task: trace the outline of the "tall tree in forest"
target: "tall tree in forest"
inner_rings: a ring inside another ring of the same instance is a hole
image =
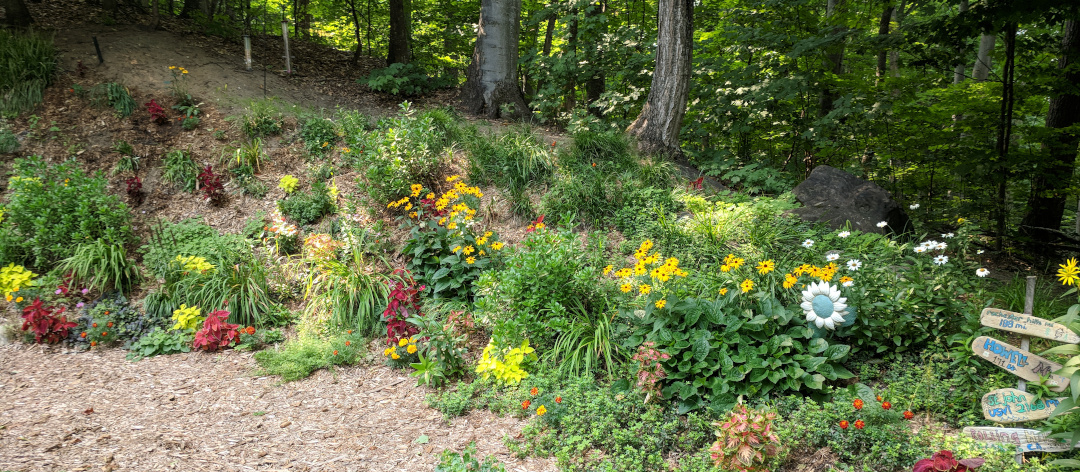
[[[660,0],[658,7],[658,35],[655,67],[648,97],[639,115],[627,128],[627,133],[638,140],[638,149],[646,153],[663,154],[682,159],[682,152],[679,146],[679,134],[686,109],[692,65],[693,37],[693,0]]]
[[[200,2],[197,0],[183,0],[183,5],[178,17],[182,18],[193,18],[193,14],[199,11]],[[115,4],[115,0],[110,0],[113,1]]]
[[[590,73],[590,77],[585,81],[586,105],[590,113],[600,118],[603,113],[598,101],[605,90],[605,74],[602,65],[602,57],[603,51],[599,47],[602,37],[606,32],[606,22],[600,20],[600,16],[606,13],[606,2],[598,0],[595,4],[591,4],[586,7],[587,28],[589,32],[589,41],[585,47],[591,48],[585,56],[591,58],[589,66],[585,69]]]
[[[471,63],[466,72],[466,81],[461,90],[461,102],[470,113],[486,115],[490,118],[527,116],[528,109],[517,83],[519,17],[521,10],[521,0],[482,0],[477,32],[477,38]]]
[[[29,27],[34,21],[30,13],[23,0],[3,0],[0,6],[4,6],[5,14],[3,25],[13,27]]]
[[[845,47],[845,40],[844,36],[839,36],[824,48],[823,65],[824,69],[836,76],[843,74],[843,58]],[[833,36],[843,34],[843,28],[839,20],[839,11],[845,0],[828,0],[826,10],[826,24],[829,29],[826,34]],[[826,81],[819,97],[819,116],[824,116],[834,109],[834,102],[839,95],[835,87]]]
[[[1080,20],[1075,19],[1064,21],[1062,49],[1058,62],[1058,70],[1063,73],[1058,91],[1050,100],[1045,125],[1051,132],[1044,141],[1044,149],[1049,156],[1037,163],[1032,182],[1032,190],[1026,214],[1021,223],[1021,230],[1037,241],[1044,242],[1052,240],[1061,223],[1068,189],[1074,171],[1080,138],[1076,125],[1080,124],[1080,70],[1077,66],[1080,62]]]
[[[992,67],[991,53],[993,52],[996,40],[996,34],[982,34],[980,39],[976,62],[973,67],[972,75],[974,80],[978,82],[983,82],[987,80]]]
[[[411,38],[411,2],[407,0],[389,0],[390,25],[387,64],[399,63],[406,64],[410,62],[411,58],[410,42]]]

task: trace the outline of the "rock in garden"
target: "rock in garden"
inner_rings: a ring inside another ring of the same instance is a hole
[[[864,232],[872,232],[900,234],[913,230],[911,220],[899,205],[892,199],[890,194],[875,183],[861,179],[847,172],[825,165],[815,167],[807,179],[793,189],[793,193],[804,206],[792,211],[804,220],[827,223],[830,227],[838,229],[850,221],[850,227]],[[884,228],[877,225],[882,221],[889,223]]]

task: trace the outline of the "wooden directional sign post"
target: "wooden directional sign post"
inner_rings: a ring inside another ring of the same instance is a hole
[[[1080,337],[1065,326],[1051,321],[1038,318],[1029,315],[991,308],[985,308],[981,314],[980,320],[982,325],[1029,336],[1033,336],[1070,344],[1080,344]]]
[[[1020,377],[1016,390],[1010,388],[993,390],[982,397],[982,408],[985,418],[998,423],[1017,423],[1049,418],[1062,399],[1041,399],[1037,401],[1026,390],[1026,381],[1038,382],[1045,378],[1045,385],[1055,392],[1065,391],[1069,384],[1069,379],[1055,374],[1062,366],[1029,352],[1029,335],[1069,344],[1080,344],[1080,337],[1063,325],[1032,316],[1034,299],[1035,277],[1027,277],[1027,282],[1024,313],[1017,313],[988,307],[981,312],[980,321],[982,325],[1022,335],[1020,348],[987,336],[977,337],[972,344],[974,354]],[[991,427],[967,427],[963,429],[965,435],[980,441],[1009,444],[1017,447],[1016,461],[1022,464],[1024,452],[1058,452],[1071,450],[1071,446],[1066,442],[1050,438],[1045,433],[1030,429]]]
[[[1011,388],[1005,388],[991,391],[982,397],[982,410],[986,419],[999,423],[1017,423],[1044,419],[1049,417],[1062,399],[1040,399],[1036,401],[1033,395],[1023,391]]]
[[[1038,382],[1041,377],[1049,377],[1045,384],[1052,390],[1058,392],[1064,391],[1067,387],[1069,382],[1067,378],[1052,373],[1059,370],[1062,366],[1007,343],[981,335],[972,344],[972,349],[976,355],[1028,381]]]

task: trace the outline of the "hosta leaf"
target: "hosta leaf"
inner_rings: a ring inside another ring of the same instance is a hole
[[[815,338],[809,342],[809,349],[808,349],[811,354],[818,354],[823,352],[827,350],[829,344],[824,339],[820,338]]]
[[[800,365],[808,371],[814,371],[828,359],[824,357],[812,357],[801,362]]]
[[[710,344],[711,336],[710,332],[702,330],[698,332],[692,341],[693,352],[694,358],[700,361],[705,359],[708,355],[711,348]]]
[[[841,344],[829,346],[823,353],[824,356],[831,360],[840,360],[844,358],[850,351],[850,346]]]

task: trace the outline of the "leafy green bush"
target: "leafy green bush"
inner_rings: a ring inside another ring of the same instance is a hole
[[[315,337],[303,337],[289,340],[273,349],[267,349],[256,353],[254,357],[260,368],[260,375],[278,375],[286,382],[298,380],[308,377],[317,369],[330,368],[335,365],[347,365],[355,363],[362,357],[364,344],[362,335],[355,333],[326,340]]]
[[[253,172],[257,172],[261,171],[261,164],[266,160],[261,138],[254,138],[249,141],[240,145],[234,152],[236,160],[236,168],[246,168]]]
[[[313,117],[305,120],[302,125],[301,130],[301,137],[308,152],[313,157],[320,157],[328,153],[333,150],[338,139],[337,129],[334,122],[327,119]]]
[[[383,69],[375,69],[368,77],[357,79],[358,83],[365,84],[375,91],[407,96],[424,94],[430,91],[448,87],[454,85],[442,77],[429,77],[418,65],[410,64],[394,63]]]
[[[485,456],[482,462],[478,460],[475,442],[470,442],[463,452],[459,453],[445,449],[440,455],[440,461],[435,468],[435,472],[504,472],[505,468],[492,456]]]
[[[239,264],[241,258],[240,254],[250,247],[242,237],[235,235],[221,234],[198,219],[187,219],[176,224],[165,221],[154,227],[146,245],[142,246],[143,263],[156,278],[164,278],[174,270],[177,256],[190,256],[201,257],[215,266]]]
[[[248,113],[244,115],[240,118],[242,132],[250,139],[272,136],[280,134],[282,130],[281,115],[275,108],[272,103],[265,101],[255,101],[248,108]]]
[[[446,148],[448,144],[447,136],[455,125],[445,120],[446,112],[436,110],[414,115],[407,102],[402,107],[402,113],[397,116],[382,120],[377,130],[370,133],[347,135],[346,142],[350,152],[346,153],[352,161],[353,166],[364,175],[364,181],[359,183],[373,203],[384,204],[409,194],[410,184],[419,183],[429,188],[437,188],[437,179],[448,159]]]
[[[312,190],[293,193],[285,199],[278,202],[278,207],[283,215],[301,225],[307,225],[315,223],[324,216],[333,213],[335,207],[325,183],[316,181],[312,183]]]
[[[127,88],[121,84],[113,82],[100,84],[92,88],[89,93],[92,104],[99,107],[112,107],[120,118],[125,118],[133,113],[137,105]]]
[[[244,165],[231,169],[233,179],[241,189],[244,194],[249,195],[255,198],[263,198],[269,193],[270,189],[268,184],[255,177],[253,170],[250,166]]]
[[[122,244],[106,243],[102,238],[90,243],[82,243],[77,246],[72,256],[62,261],[59,267],[63,273],[71,272],[74,282],[84,284],[90,289],[104,292],[116,290],[123,294],[128,292],[141,281],[141,274],[134,260],[128,259],[126,251]]]
[[[147,334],[158,328],[164,329],[172,325],[168,318],[151,316],[145,313],[120,293],[113,296],[105,297],[86,305],[86,314],[79,319],[80,324],[79,331],[92,331],[94,321],[109,329],[111,336],[123,342],[126,348]],[[76,340],[83,342],[90,342],[89,336],[85,338],[80,337]],[[112,325],[107,324],[111,321]]]
[[[512,189],[522,189],[529,186],[546,184],[553,178],[555,167],[554,148],[545,146],[530,128],[522,126],[514,128],[496,136],[484,135],[475,131],[467,138],[466,145],[469,159],[468,174],[471,181],[484,185],[493,184]]]
[[[46,162],[39,155],[15,160],[9,185],[8,199],[0,226],[0,261],[11,262],[48,269],[61,260],[72,255],[77,245],[101,239],[108,244],[127,244],[133,240],[127,208],[117,196],[108,192],[106,180],[101,176],[87,176],[73,160],[56,164]]]
[[[7,154],[17,151],[20,146],[17,136],[7,127],[0,127],[0,154]]]
[[[54,46],[52,38],[38,32],[19,32],[5,29],[0,32],[0,63],[6,65],[0,69],[0,115],[11,118],[28,111],[42,101],[43,90],[51,83],[58,64],[58,52]]]
[[[161,179],[179,186],[186,192],[194,192],[196,188],[196,184],[199,172],[199,168],[192,157],[190,151],[178,149],[174,149],[165,154],[163,175]]]
[[[193,330],[167,330],[163,328],[157,328],[130,345],[127,360],[137,361],[149,357],[186,352],[190,352],[194,335]]]
[[[319,318],[330,330],[355,330],[359,333],[367,335],[377,334],[380,322],[381,310],[386,307],[389,288],[387,274],[372,273],[361,252],[351,251],[351,260],[341,261],[331,258],[310,260],[311,266],[315,271],[309,280],[306,292],[307,303],[305,307],[305,318]]]

